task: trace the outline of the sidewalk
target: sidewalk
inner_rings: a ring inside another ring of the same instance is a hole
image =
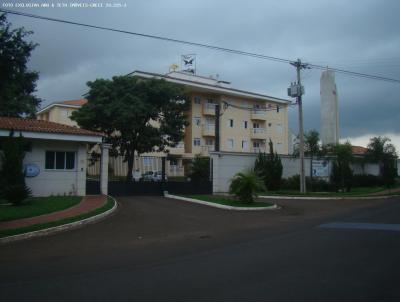
[[[90,212],[106,204],[107,196],[103,195],[92,195],[83,197],[81,202],[79,204],[67,209],[60,211],[42,215],[33,217],[3,222],[0,222],[0,230],[14,229],[39,224],[55,221],[76,216]]]

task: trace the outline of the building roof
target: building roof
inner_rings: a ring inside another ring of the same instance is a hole
[[[77,100],[68,100],[59,102],[55,102],[48,105],[42,109],[37,112],[36,114],[40,114],[47,111],[56,106],[71,108],[79,108],[88,102],[87,101],[86,99],[79,99]]]
[[[355,154],[364,154],[366,153],[368,149],[364,147],[360,146],[352,146],[352,153]]]
[[[28,119],[9,117],[0,117],[0,130],[9,130],[31,132],[35,132],[55,134],[85,135],[86,136],[103,136],[103,133],[83,129],[81,128],[75,127],[57,123],[47,121],[32,119]]]
[[[275,102],[281,104],[288,104],[291,102],[288,100],[274,97],[262,94],[241,90],[228,87],[224,84],[230,84],[224,81],[219,81],[211,78],[206,81],[204,77],[193,75],[185,74],[181,72],[172,72],[165,75],[154,73],[139,71],[134,71],[128,75],[143,77],[141,78],[155,78],[164,79],[167,81],[175,83],[184,85],[187,87],[196,89],[208,92],[224,94],[233,96],[250,98],[260,100]]]
[[[87,103],[87,100],[85,99],[81,99],[77,100],[71,100],[63,101],[59,103],[55,103],[55,104],[72,105],[77,106],[81,106]]]

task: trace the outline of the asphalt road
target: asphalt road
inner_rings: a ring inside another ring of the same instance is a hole
[[[215,209],[157,197],[120,198],[121,207],[118,213],[103,222],[74,231],[36,239],[0,246],[0,301],[225,301],[400,301],[400,231],[367,230],[338,228],[319,228],[323,224],[336,222],[400,224],[400,199],[357,201],[279,201],[284,207],[281,211],[237,212]]]

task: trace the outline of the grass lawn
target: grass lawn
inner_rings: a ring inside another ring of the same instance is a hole
[[[17,219],[26,218],[32,217],[63,210],[71,207],[78,204],[82,199],[82,197],[74,196],[52,196],[48,197],[39,197],[31,198],[22,204],[18,206],[0,204],[0,221],[8,221]]]
[[[369,194],[383,192],[387,190],[387,187],[354,187],[356,188],[352,188],[350,192],[307,192],[306,194],[302,194],[298,191],[284,190],[272,191],[268,191],[264,193],[259,194],[261,195],[280,195],[303,196],[308,196],[313,197],[311,196],[320,197],[330,197],[353,196],[368,196]]]
[[[0,238],[29,232],[35,231],[48,228],[53,227],[78,221],[100,214],[110,209],[114,206],[114,200],[109,196],[105,205],[88,213],[87,213],[73,217],[68,218],[42,224],[38,224],[26,227],[16,229],[12,229],[0,231]]]
[[[268,207],[273,206],[273,204],[268,202],[264,202],[244,203],[236,200],[230,197],[225,196],[213,195],[186,195],[182,197],[186,197],[196,199],[203,201],[224,205],[238,207]]]

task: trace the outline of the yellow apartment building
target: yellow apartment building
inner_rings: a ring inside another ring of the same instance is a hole
[[[72,112],[78,109],[88,101],[85,99],[78,100],[71,100],[53,103],[45,107],[37,112],[36,115],[37,119],[64,124],[71,126],[77,126],[76,122],[70,119]]]
[[[151,78],[163,79],[169,82],[184,85],[188,98],[191,103],[191,108],[187,114],[190,125],[186,127],[184,140],[174,148],[170,148],[168,153],[150,153],[140,154],[135,161],[135,168],[142,173],[161,170],[161,157],[167,156],[166,171],[168,176],[184,176],[185,161],[193,158],[197,155],[208,156],[210,152],[215,150],[215,126],[216,122],[215,109],[216,104],[220,104],[220,151],[253,153],[268,152],[268,143],[271,138],[275,150],[280,154],[288,154],[288,109],[289,101],[287,100],[233,88],[230,83],[211,77],[204,77],[183,72],[174,71],[164,75],[140,71],[134,71],[130,75],[146,79]],[[37,118],[72,125],[77,124],[69,119],[72,111],[77,109],[84,104],[86,100],[55,103],[44,108],[37,113]],[[120,158],[110,158],[114,175],[123,176],[127,173],[126,163]]]

